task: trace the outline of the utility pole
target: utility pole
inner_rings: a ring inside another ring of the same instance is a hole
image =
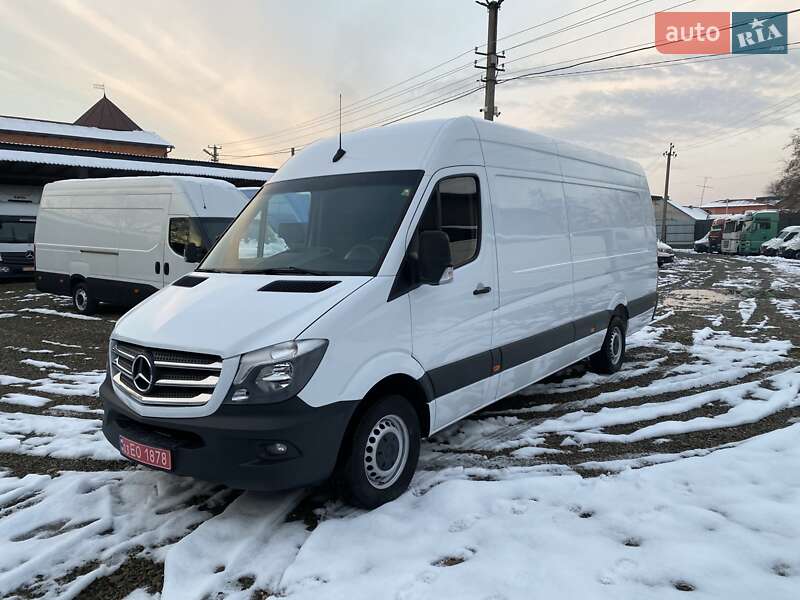
[[[707,189],[713,189],[713,187],[707,185],[711,177],[705,175],[704,182],[702,186],[698,185],[695,187],[701,188],[700,207],[703,207],[705,193]]]
[[[486,54],[475,49],[475,54],[486,57],[486,67],[478,65],[476,59],[474,67],[486,70],[486,76],[480,80],[485,83],[485,97],[484,106],[482,110],[484,119],[493,121],[495,116],[499,116],[500,113],[495,104],[495,88],[497,81],[497,73],[505,70],[498,65],[498,59],[506,56],[497,54],[497,31],[498,13],[503,0],[489,0],[484,2],[476,0],[476,3],[487,8],[489,12]]]
[[[223,147],[215,145],[211,145],[207,147],[208,149],[203,149],[204,152],[211,157],[211,161],[215,163],[219,163],[219,152]],[[207,150],[211,149],[211,151]]]
[[[667,208],[669,200],[669,188],[671,164],[672,158],[677,157],[677,153],[674,150],[674,144],[670,143],[669,149],[663,154],[667,159],[664,198],[663,196],[662,217],[661,241],[666,243],[667,233]]]

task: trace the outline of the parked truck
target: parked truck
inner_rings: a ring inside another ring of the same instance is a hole
[[[711,229],[708,234],[708,244],[709,252],[713,253],[717,253],[721,252],[723,231],[726,219],[724,218],[718,218],[713,221]]]
[[[742,222],[741,235],[740,233],[738,253],[744,255],[759,254],[763,243],[775,237],[778,233],[779,219],[779,213],[775,210],[761,210],[746,213]]]
[[[737,214],[726,218],[722,235],[722,239],[721,252],[725,254],[737,254],[739,250],[739,243],[742,229],[744,222],[745,215]]]

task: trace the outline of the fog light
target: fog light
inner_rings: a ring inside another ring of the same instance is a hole
[[[231,402],[246,402],[249,398],[249,392],[245,389],[239,389],[234,392],[231,397]]]
[[[266,449],[269,454],[275,456],[281,456],[286,454],[288,450],[288,447],[285,443],[277,442],[268,445]]]

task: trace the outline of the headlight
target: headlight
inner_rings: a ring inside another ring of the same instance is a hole
[[[312,339],[285,342],[242,355],[239,366],[228,401],[232,403],[275,403],[283,401],[299,393],[310,379],[319,365],[328,346],[328,340]]]

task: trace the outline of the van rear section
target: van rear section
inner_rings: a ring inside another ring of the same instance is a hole
[[[626,337],[651,321],[657,301],[656,233],[651,198],[643,170],[635,163],[503,125],[465,117],[363,130],[311,145],[287,162],[247,205],[192,274],[167,287],[120,318],[111,334],[108,377],[99,391],[105,411],[103,432],[125,457],[154,468],[247,489],[278,490],[314,484],[332,477],[348,502],[371,509],[402,494],[415,474],[421,439],[578,361],[587,360],[595,372],[614,373],[624,364]]]

